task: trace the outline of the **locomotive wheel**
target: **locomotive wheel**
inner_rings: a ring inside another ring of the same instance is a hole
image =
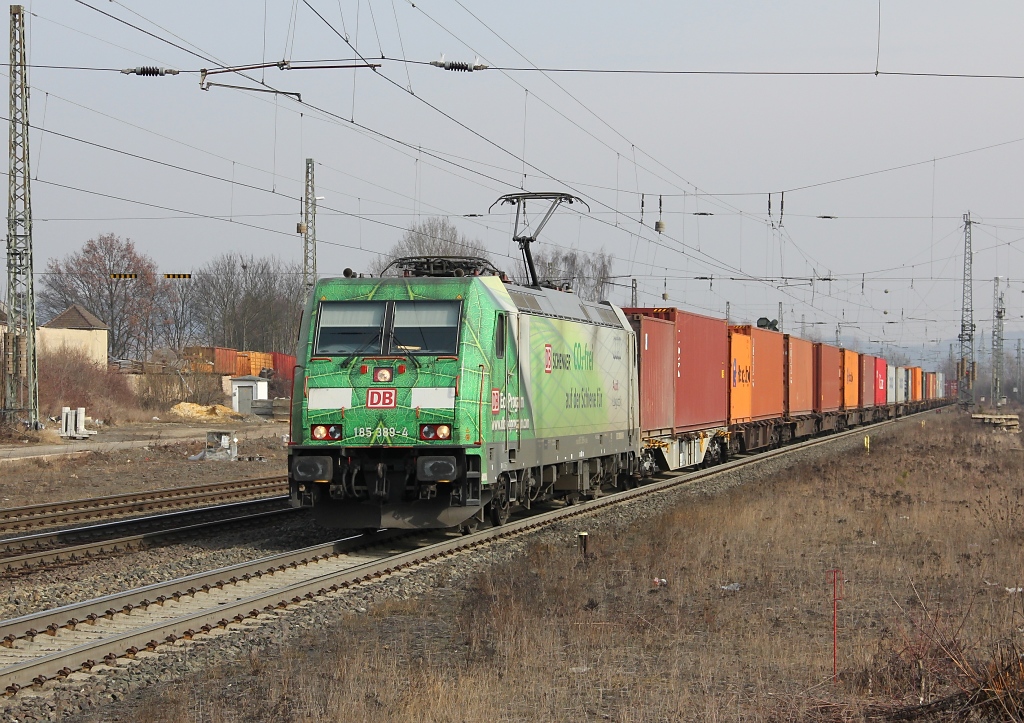
[[[488,507],[492,524],[496,526],[504,525],[508,521],[510,514],[510,506],[508,490],[508,480],[503,474],[499,479],[492,492],[492,497]]]

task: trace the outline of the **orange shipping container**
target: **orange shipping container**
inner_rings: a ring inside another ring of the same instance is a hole
[[[814,412],[819,413],[837,411],[842,405],[843,399],[842,350],[836,347],[818,342],[814,345],[815,353],[815,397]]]
[[[788,417],[795,417],[812,413],[814,408],[814,343],[785,334],[786,344],[785,412]]]
[[[249,353],[245,352],[239,352],[236,356],[235,376],[246,376],[251,374],[250,357]]]
[[[735,333],[729,333],[730,353],[731,379],[729,387],[729,424],[745,423],[751,421],[751,336]]]
[[[911,377],[911,401],[921,401],[923,398],[923,393],[922,384],[923,378],[922,369],[919,367],[910,367]]]
[[[858,408],[859,396],[859,354],[854,351],[842,349],[843,408],[847,410],[853,410]]]
[[[750,373],[751,391],[751,419],[755,421],[782,417],[784,412],[785,358],[785,342],[783,334],[751,326],[730,326],[730,334],[748,336],[751,340],[751,369]]]

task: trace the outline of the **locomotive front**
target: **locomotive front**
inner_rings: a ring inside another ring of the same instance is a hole
[[[448,278],[352,278],[319,280],[303,316],[298,355],[305,365],[296,376],[293,395],[289,476],[291,505],[313,507],[317,522],[325,526],[358,529],[454,527],[479,516],[489,497],[481,467],[481,410],[489,362],[480,349],[494,320],[494,292],[502,287],[499,277],[456,274]]]

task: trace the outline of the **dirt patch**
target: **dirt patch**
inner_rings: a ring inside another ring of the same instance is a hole
[[[582,560],[571,534],[542,534],[506,559],[488,564],[453,585],[441,579],[412,598],[374,604],[366,615],[350,615],[332,625],[280,636],[265,648],[237,648],[237,658],[174,684],[162,684],[133,697],[130,705],[85,716],[89,719],[234,721],[244,707],[246,720],[390,721],[563,720],[861,720],[867,718],[953,720],[965,706],[972,706],[977,720],[1016,719],[997,705],[1019,705],[1024,687],[1018,655],[1024,649],[1020,618],[1024,605],[1024,456],[1019,442],[947,414],[890,434],[872,435],[871,449],[832,454],[714,496],[695,495],[640,522],[617,516],[590,519],[590,555]],[[840,569],[845,595],[839,606],[839,677],[832,681],[832,589],[829,570]]]
[[[239,455],[264,457],[265,462],[241,462],[189,461],[188,457],[205,448],[205,441],[166,443],[155,442],[148,446],[116,451],[101,451],[72,456],[4,462],[0,467],[3,483],[0,489],[0,507],[12,507],[120,494],[155,489],[182,487],[211,482],[285,474],[287,470],[287,453],[279,435],[239,441]]]

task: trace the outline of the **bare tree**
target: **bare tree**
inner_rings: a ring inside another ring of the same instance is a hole
[[[478,239],[471,239],[464,234],[446,217],[430,217],[411,225],[400,240],[387,252],[369,264],[370,274],[379,275],[394,259],[410,256],[474,256],[491,260],[482,241]]]
[[[549,248],[534,251],[533,257],[539,280],[544,283],[570,287],[582,298],[594,301],[601,301],[607,298],[608,288],[611,281],[614,258],[602,249],[595,253],[587,253],[574,249]],[[521,276],[526,276],[525,269],[520,262],[519,271]]]
[[[295,346],[301,309],[305,299],[300,265],[286,263],[274,257],[257,257],[228,254],[216,258],[192,276],[192,312],[197,333],[210,344],[245,350],[291,352]]]
[[[81,251],[48,262],[38,295],[38,308],[41,319],[51,319],[73,304],[79,304],[101,319],[109,328],[109,353],[116,358],[146,355],[153,347],[155,340],[155,300],[158,295],[157,268],[151,258],[136,251],[133,241],[110,234],[104,234],[86,242]],[[136,273],[136,279],[111,278],[112,274]]]

